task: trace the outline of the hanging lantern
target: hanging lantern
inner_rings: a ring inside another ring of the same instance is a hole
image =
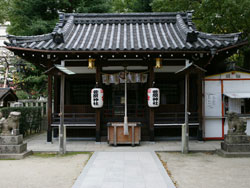
[[[99,88],[93,88],[91,91],[91,106],[94,108],[102,108],[103,106],[104,100],[104,96],[103,96],[104,94],[103,89]]]
[[[89,60],[88,58],[88,69],[94,69],[95,67],[95,59],[90,58]]]
[[[156,58],[156,63],[155,68],[161,68],[162,64],[162,58]]]
[[[148,106],[151,107],[159,107],[160,103],[160,90],[157,88],[149,88],[147,94],[148,92]]]

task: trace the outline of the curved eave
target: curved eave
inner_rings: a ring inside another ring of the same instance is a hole
[[[82,54],[82,53],[89,54],[98,54],[119,53],[209,53],[211,52],[210,49],[205,50],[203,49],[175,50],[168,50],[164,49],[160,50],[87,50],[83,51],[75,50],[44,50],[40,49],[24,48],[12,46],[3,46],[7,49],[11,51],[24,51],[29,52],[46,53],[50,53],[48,54],[54,53],[58,53],[63,54],[63,53]],[[219,49],[218,48],[216,52],[220,52],[243,46],[249,44],[249,42],[247,41],[242,41],[242,42],[229,46],[227,46]]]
[[[66,53],[70,53],[75,54],[79,53],[79,54],[83,53],[88,54],[100,54],[105,53],[103,54],[112,53],[206,53],[211,51],[209,50],[170,50],[164,50],[166,49],[160,50],[91,50],[85,51],[73,50],[75,51],[67,50],[45,50],[37,49],[25,48],[10,46],[5,46],[6,49],[13,51],[24,51],[28,52],[47,53],[61,53],[59,54]]]
[[[245,40],[241,42],[234,45],[222,48],[217,50],[217,52],[222,52],[223,51],[232,49],[237,47],[241,47],[246,45],[249,44],[248,40]]]

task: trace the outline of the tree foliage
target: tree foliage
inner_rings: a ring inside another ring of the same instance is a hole
[[[9,7],[10,0],[0,0],[0,23],[3,23],[8,20],[8,12],[10,5]]]
[[[153,11],[157,12],[181,11],[194,10],[194,22],[196,22],[198,28],[205,32],[214,33],[224,33],[243,32],[246,34],[250,33],[250,0],[225,0],[221,1],[215,0],[153,0],[152,7]]]
[[[225,0],[221,1],[215,0],[153,0],[152,5],[152,9],[157,12],[168,11],[181,11],[194,10],[194,17],[193,21],[196,23],[197,29],[205,32],[222,34],[227,33],[243,32],[243,38],[248,37],[250,39],[250,0]],[[242,62],[242,58],[238,57],[236,60],[240,62],[241,66],[243,63],[245,68],[250,68],[250,62],[249,64],[250,54],[250,50],[248,46],[242,49],[241,53],[244,57],[244,62]]]
[[[201,0],[153,0],[152,4],[151,4],[153,11],[158,12],[177,12],[181,11],[194,10],[198,8],[200,6]]]
[[[111,9],[115,12],[123,13],[126,12],[152,12],[151,4],[152,0],[113,0],[112,5],[113,8]]]
[[[110,1],[108,0],[82,0],[75,8],[75,12],[84,13],[106,13],[111,11]]]
[[[47,33],[52,31],[58,18],[58,12],[84,12],[89,13],[93,12],[95,13],[108,12],[110,8],[108,5],[108,1],[102,0],[56,0],[58,1],[52,0],[21,0],[23,1],[17,0],[10,0],[10,9],[8,13],[8,17],[11,24],[7,31],[11,34],[18,35],[37,35]]]
[[[43,71],[32,64],[28,62],[25,62],[19,59],[16,59],[17,65],[19,64],[19,67],[17,67],[17,71],[18,70],[14,75],[14,79],[13,81],[15,85],[15,86],[28,94],[28,98],[33,99],[31,98],[35,99],[39,97],[40,96],[45,96],[47,95],[46,90],[47,79],[47,75],[43,74]],[[21,94],[20,97],[25,95]],[[22,66],[20,66],[21,63]],[[19,98],[22,99],[24,98]]]
[[[228,0],[220,1],[212,0],[208,0],[203,2],[201,7],[197,11],[202,20],[202,24],[199,25],[199,27],[207,32],[222,33],[244,32],[244,34],[249,34],[250,32],[250,1],[248,0]]]

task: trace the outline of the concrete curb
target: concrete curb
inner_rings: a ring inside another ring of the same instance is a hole
[[[78,177],[76,181],[72,187],[73,188],[80,188],[84,182],[84,177],[85,179],[87,172],[88,174],[88,171],[92,165],[95,160],[97,156],[97,153],[99,152],[94,152],[90,159],[89,160],[86,165],[83,169],[83,170],[79,176]]]
[[[163,165],[158,157],[155,152],[151,152],[151,154],[157,165],[158,169],[159,169],[162,176],[167,185],[167,188],[176,188],[176,187],[172,181],[170,177],[166,171]]]

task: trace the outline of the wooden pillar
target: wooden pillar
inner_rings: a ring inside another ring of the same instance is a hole
[[[60,101],[60,119],[59,136],[59,153],[61,154],[65,154],[66,152],[66,132],[64,124],[64,101],[65,85],[65,76],[63,73],[61,76],[61,84]]]
[[[47,109],[48,113],[47,114],[48,122],[47,137],[47,142],[51,142],[52,140],[52,130],[51,126],[52,120],[52,76],[50,73],[48,76],[48,100]]]
[[[149,125],[150,137],[150,141],[154,141],[154,110],[153,108],[149,108]],[[154,77],[154,69],[153,65],[151,65],[148,67],[149,71],[149,87],[153,87],[153,83],[155,78]]]
[[[197,99],[198,109],[197,108],[198,114],[198,120],[199,124],[198,131],[198,140],[201,141],[203,140],[203,104],[204,106],[203,101],[203,85],[204,73],[200,72],[198,72],[197,75],[197,87],[198,85],[197,89],[198,91],[197,95]]]
[[[59,112],[58,107],[58,96],[59,92],[58,91],[58,76],[56,75],[54,75],[54,99],[53,97],[54,101],[54,113],[58,113]]]
[[[100,108],[96,108],[96,116],[95,114],[96,122],[96,142],[100,142],[101,140],[101,110]],[[101,67],[100,65],[96,65],[96,82],[98,83],[98,87],[101,87],[102,84],[101,79]]]

